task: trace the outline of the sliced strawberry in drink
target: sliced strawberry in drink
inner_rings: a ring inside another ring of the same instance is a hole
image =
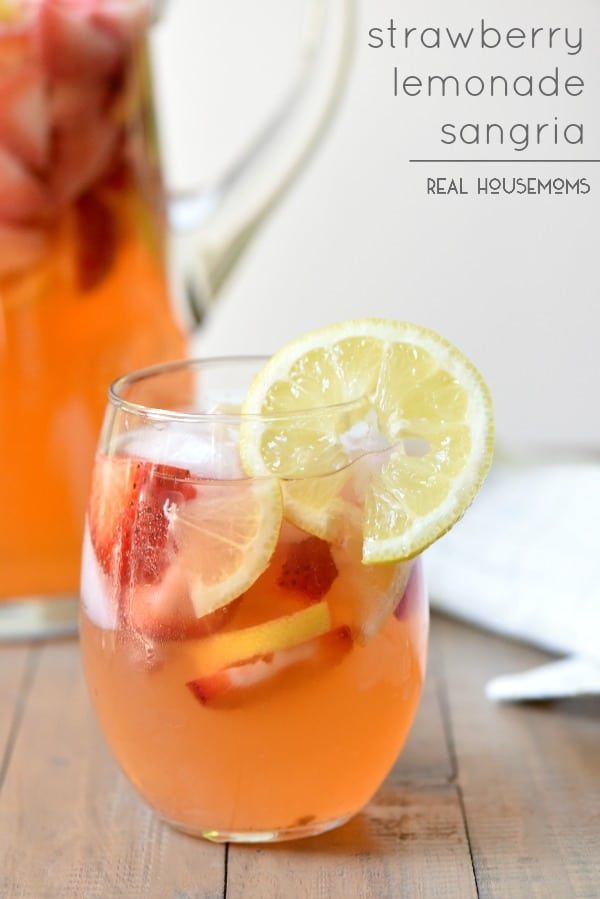
[[[109,170],[114,160],[119,144],[120,130],[106,118],[97,117],[86,120],[84,128],[80,122],[74,123],[73,127],[64,127],[56,131],[54,139],[51,181],[53,195],[59,204],[65,203],[86,192]]]
[[[312,672],[319,672],[325,667],[339,662],[352,649],[352,638],[350,628],[340,627],[305,643],[237,666],[233,666],[206,676],[189,681],[187,685],[194,697],[204,705],[214,704],[219,700],[225,697],[239,701],[257,693],[257,689],[264,684],[273,685],[279,675],[292,670],[300,671],[303,677]]]
[[[41,228],[8,225],[0,224],[0,276],[13,273],[28,268],[33,265],[43,256],[47,249],[47,236]]]
[[[131,518],[129,552],[127,562],[127,572],[122,568],[122,582],[132,585],[147,584],[154,584],[160,579],[168,564],[168,540],[170,523],[167,514],[167,509],[170,504],[178,504],[195,497],[195,487],[184,479],[189,478],[189,471],[166,465],[151,465],[149,475],[140,492],[137,506],[134,510]]]
[[[144,463],[146,470],[146,476],[137,499],[137,504],[131,506],[126,519],[126,532],[127,550],[121,566],[121,586],[130,586],[158,582],[169,561],[168,552],[169,521],[167,514],[168,505],[178,505],[195,496],[195,488],[189,482],[189,471],[166,465],[157,465],[150,463]]]
[[[182,498],[186,500],[190,500],[195,498],[197,493],[197,489],[190,481],[190,471],[179,467],[163,463],[152,465],[153,488],[159,496],[160,499],[170,499],[172,494],[176,494],[178,498]]]
[[[160,578],[167,565],[166,552],[167,548],[169,524],[159,499],[154,494],[153,490],[144,491],[133,514],[131,524],[131,533],[128,564],[129,578],[132,584],[155,584]]]
[[[338,570],[332,555],[330,545],[325,541],[313,536],[302,541],[291,544],[278,581],[280,587],[301,592],[312,601],[316,601],[322,598],[328,591],[338,575]]]
[[[149,477],[149,467],[147,463],[130,458],[100,456],[96,461],[92,481],[89,510],[90,531],[92,541],[99,563],[106,573],[114,576],[119,565],[122,552],[128,549],[125,538],[129,531],[139,496]]]
[[[43,0],[38,17],[38,38],[41,55],[47,71],[54,77],[91,79],[108,77],[116,73],[123,60],[122,50],[118,41],[106,30],[96,27],[92,19],[95,3],[80,3],[74,4],[60,0]]]
[[[31,171],[15,156],[4,149],[0,148],[0,221],[19,224],[27,224],[39,221],[47,212],[49,207],[48,198],[43,186]]]
[[[80,197],[75,206],[76,224],[76,253],[78,286],[84,291],[91,290],[100,284],[111,268],[118,248],[118,239],[117,226],[114,214],[108,205],[91,193]]]
[[[0,143],[30,166],[37,169],[43,169],[47,163],[49,143],[49,130],[47,97],[45,81],[40,69],[31,64],[0,80]]]
[[[168,522],[165,509],[169,503],[180,503],[195,495],[195,488],[188,481],[189,471],[165,465],[155,465],[149,462],[125,457],[101,457],[97,459],[93,477],[89,513],[91,538],[100,564],[122,590],[135,588],[139,584],[158,582],[168,563]]]

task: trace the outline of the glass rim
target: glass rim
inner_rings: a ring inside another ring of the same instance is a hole
[[[212,411],[191,412],[150,405],[129,400],[121,394],[125,388],[152,378],[186,369],[214,367],[221,365],[233,366],[250,363],[265,364],[273,357],[266,355],[246,355],[240,354],[209,357],[195,357],[139,368],[119,377],[110,384],[108,391],[108,399],[112,406],[126,413],[142,416],[147,419],[162,421],[177,421],[191,423],[213,423],[240,424],[246,422],[281,422],[299,420],[317,415],[332,413],[343,413],[360,407],[366,401],[364,396],[338,403],[326,404],[274,414]]]

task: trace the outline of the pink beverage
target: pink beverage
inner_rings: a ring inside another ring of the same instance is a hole
[[[163,819],[188,832],[216,840],[274,840],[320,833],[344,821],[368,802],[392,766],[408,734],[422,689],[428,626],[427,600],[420,560],[367,566],[361,562],[362,532],[354,526],[367,483],[385,461],[385,455],[357,447],[356,458],[347,469],[324,476],[348,498],[348,520],[335,539],[321,539],[292,523],[287,502],[295,487],[310,488],[308,482],[246,476],[239,457],[240,416],[214,413],[180,424],[165,411],[144,417],[141,394],[150,402],[179,369],[171,367],[124,378],[113,393],[94,470],[82,569],[81,644],[85,671],[96,713],[112,752],[136,790]],[[233,383],[231,373],[252,368],[252,363],[195,363],[199,389],[214,390],[218,404]]]

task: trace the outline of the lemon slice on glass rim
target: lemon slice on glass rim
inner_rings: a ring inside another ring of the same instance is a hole
[[[247,419],[242,424],[240,442],[242,464],[250,476],[274,475],[282,479],[286,516],[301,528],[327,539],[335,538],[336,524],[351,507],[343,498],[345,478],[357,453],[352,448],[352,436],[376,433],[368,449],[388,447],[366,489],[362,519],[364,563],[382,563],[413,558],[450,529],[470,505],[490,468],[494,441],[492,403],[488,388],[474,365],[452,344],[434,332],[411,323],[373,319],[359,319],[329,326],[293,341],[274,355],[256,376],[249,390],[241,412],[262,418]],[[407,446],[418,446],[418,454],[407,453]]]

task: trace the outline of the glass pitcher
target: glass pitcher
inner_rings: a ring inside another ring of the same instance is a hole
[[[64,634],[74,629],[82,527],[91,466],[109,383],[129,370],[185,356],[187,330],[199,324],[248,242],[308,159],[330,121],[345,82],[351,42],[352,0],[311,0],[297,74],[279,108],[229,170],[205,187],[168,195],[161,178],[148,47],[149,28],[164,4],[147,0],[0,0],[0,505],[0,640]]]

